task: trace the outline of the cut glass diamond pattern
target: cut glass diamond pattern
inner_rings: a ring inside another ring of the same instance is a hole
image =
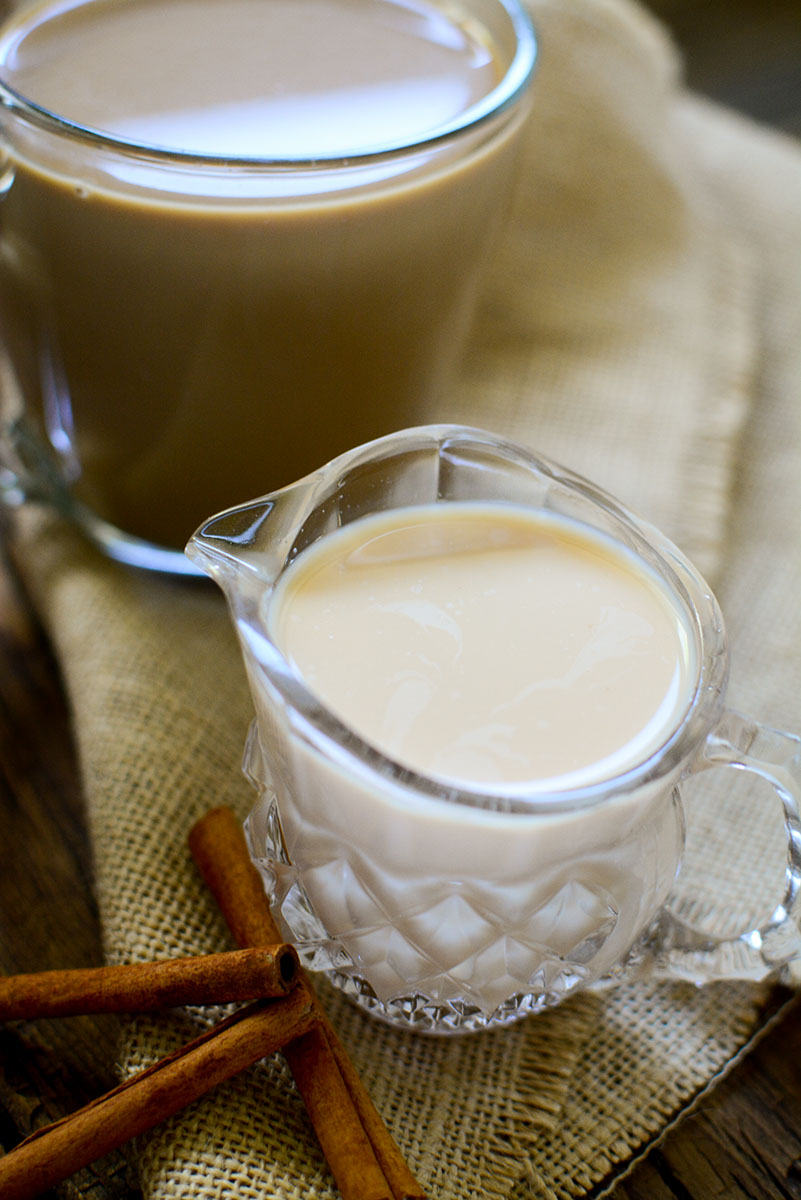
[[[456,893],[448,896],[429,908],[405,919],[401,918],[395,922],[410,945],[417,947],[421,945],[428,947],[428,953],[443,967],[449,969],[458,967],[463,961],[472,957],[486,945],[497,940],[498,926],[484,917],[464,895]]]
[[[570,878],[543,900],[535,887],[528,893],[541,901],[527,912],[516,905],[514,928],[504,929],[489,906],[494,892],[452,883],[452,893],[442,897],[443,882],[435,886],[436,902],[430,902],[431,887],[416,890],[397,880],[387,883],[387,894],[414,896],[416,903],[393,918],[359,875],[359,864],[337,855],[303,873],[287,863],[275,803],[270,803],[248,821],[247,830],[251,848],[280,921],[308,969],[325,971],[353,1000],[382,1019],[422,1031],[455,1032],[508,1023],[559,1001],[587,978],[592,961],[616,926],[617,907],[612,897],[600,886]],[[330,907],[331,930],[325,928],[314,911],[310,895],[324,894]]]
[[[339,929],[369,929],[387,926],[389,918],[385,910],[357,874],[350,862],[341,857],[336,857],[328,862],[308,869],[303,874],[304,887],[310,896],[325,894],[329,915],[328,920],[332,927]]]

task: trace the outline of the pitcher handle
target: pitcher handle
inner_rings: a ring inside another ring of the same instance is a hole
[[[760,980],[801,958],[801,775],[801,738],[763,725],[727,709],[710,735],[694,767],[694,773],[720,767],[751,772],[772,785],[782,806],[787,844],[787,855],[783,898],[763,925],[724,938],[694,928],[666,904],[649,939],[652,972],[662,977],[677,978],[699,983],[723,979]]]

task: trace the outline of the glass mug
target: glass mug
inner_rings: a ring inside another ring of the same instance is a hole
[[[493,240],[505,212],[537,52],[531,21],[519,0],[434,0],[410,8],[401,0],[362,0],[362,6],[328,0],[300,23],[335,75],[349,70],[344,47],[321,46],[317,21],[326,14],[332,36],[346,23],[360,70],[377,78],[335,80],[319,101],[325,71],[297,83],[312,61],[290,34],[260,27],[268,13],[297,29],[299,6],[205,0],[115,3],[108,0],[55,2],[13,17],[0,32],[0,300],[4,344],[17,401],[0,442],[6,500],[43,499],[70,517],[113,557],[142,567],[196,573],[182,551],[188,537],[207,513],[297,478],[352,444],[415,422],[440,396],[458,361]],[[414,75],[415,53],[449,55],[458,29],[469,45],[488,46],[493,67],[466,98],[441,65],[443,79]],[[262,51],[278,76],[255,101],[278,105],[254,122],[240,96],[248,62],[260,82]],[[120,87],[138,121],[161,115],[158,100],[178,124],[125,134],[129,112],[114,117]],[[119,78],[102,66],[114,28],[94,57],[89,50],[109,22],[118,22]],[[81,104],[96,86],[109,130],[94,129],[70,92],[74,75]],[[217,52],[201,29],[219,19],[222,67],[195,78],[193,64]],[[403,71],[395,44],[383,45],[400,19]],[[143,52],[142,36],[159,37],[159,57]],[[367,38],[382,39],[382,56],[368,54]],[[244,15],[259,26],[251,39],[241,29]],[[284,36],[291,47],[285,56],[271,44]],[[82,54],[80,70],[60,60]]]
[[[186,553],[223,588],[238,634],[256,711],[245,755],[245,771],[262,795],[245,825],[251,850],[280,923],[310,969],[322,970],[362,1007],[388,1022],[426,1032],[451,1033],[501,1025],[560,1001],[573,991],[647,972],[699,982],[726,977],[759,979],[800,956],[801,829],[798,807],[801,770],[800,739],[750,722],[724,706],[728,667],[726,636],[716,599],[690,563],[666,538],[587,481],[487,432],[444,424],[402,431],[355,449],[292,486],[209,519],[191,539]],[[469,789],[411,771],[366,742],[316,698],[276,644],[268,624],[275,584],[303,549],[362,516],[412,506],[467,501],[510,504],[561,516],[614,540],[659,577],[696,643],[696,669],[678,713],[654,749],[611,778],[590,778],[575,786]],[[715,766],[750,772],[773,785],[783,813],[787,845],[786,890],[764,925],[721,938],[695,927],[670,902],[686,843],[681,782]]]

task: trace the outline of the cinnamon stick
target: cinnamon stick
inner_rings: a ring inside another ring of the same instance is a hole
[[[317,998],[306,973],[301,968],[301,987],[314,1002],[320,1028],[286,1044],[283,1052],[306,1106],[324,1153],[344,1199],[353,1196],[363,1200],[369,1194],[364,1190],[346,1191],[350,1187],[354,1155],[358,1174],[362,1161],[372,1177],[375,1163],[392,1200],[426,1200],[424,1191],[411,1172]],[[271,944],[281,939],[258,872],[253,864],[240,826],[231,809],[221,806],[208,812],[189,832],[189,846],[196,863],[219,906],[237,943],[241,946]],[[346,1155],[339,1152],[346,1143],[354,1147]],[[368,1146],[369,1153],[365,1153],[358,1126]]]
[[[236,1002],[285,995],[298,981],[299,963],[294,948],[284,943],[211,955],[84,969],[56,970],[0,978],[0,1020],[24,1019],[108,1012],[141,1012],[182,1005]]]
[[[208,1091],[261,1058],[275,1052],[289,1040],[313,1029],[317,1019],[313,1004],[300,988],[280,999],[259,1001],[240,1011],[180,1049],[74,1113],[34,1133],[0,1159],[0,1196],[5,1200],[30,1200],[77,1170],[166,1119]]]

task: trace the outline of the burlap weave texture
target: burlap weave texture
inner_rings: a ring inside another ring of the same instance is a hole
[[[779,724],[801,726],[797,699],[801,674],[798,396],[801,380],[801,149],[684,95],[676,56],[658,26],[625,0],[534,0],[542,56],[511,222],[486,292],[462,382],[434,419],[464,420],[508,434],[594,478],[672,535],[712,579],[729,619],[734,655],[734,694],[739,705]],[[29,581],[60,657],[75,719],[107,957],[115,962],[226,948],[229,938],[188,857],[185,836],[192,822],[211,805],[229,803],[243,816],[254,799],[238,768],[252,705],[222,600],[210,588],[137,576],[103,561],[68,531],[27,518],[22,530]],[[748,1039],[758,1023],[761,988],[743,984],[696,991],[681,985],[630,985],[609,996],[584,996],[500,1034],[440,1043],[382,1029],[326,991],[333,1018],[412,1166],[439,1200],[579,1196],[648,1142]],[[142,1140],[135,1155],[147,1197],[334,1197],[334,1187],[280,1059],[259,1065]],[[193,1011],[181,1016],[141,1018],[126,1025],[120,1065],[128,1073],[155,1059],[217,1013]],[[754,836],[749,794],[729,802],[724,833],[708,808],[702,819],[719,837],[721,855],[747,830],[752,867],[775,853],[771,821]],[[723,909],[751,885],[720,872]]]

